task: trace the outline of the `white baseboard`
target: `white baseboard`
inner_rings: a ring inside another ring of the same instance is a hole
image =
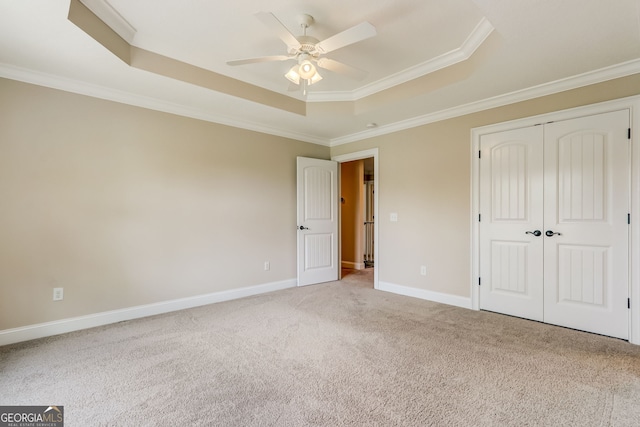
[[[450,305],[470,309],[472,308],[471,302],[471,298],[442,293],[409,287],[386,282],[379,281],[378,288],[380,290],[402,295],[431,301]]]
[[[228,290],[202,295],[114,310],[38,324],[4,330],[0,330],[0,346],[94,327],[175,311],[256,295],[289,288],[297,287],[297,278],[288,280]]]
[[[363,263],[358,263],[346,261],[341,261],[341,264],[342,268],[349,268],[358,270],[362,270],[366,268],[365,264]]]

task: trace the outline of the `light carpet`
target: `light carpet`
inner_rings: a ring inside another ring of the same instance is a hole
[[[347,276],[343,281],[281,291],[22,343],[0,347],[0,405],[64,405],[66,426],[360,426],[640,426],[640,348],[623,341],[486,312],[478,312],[373,290],[359,274]]]

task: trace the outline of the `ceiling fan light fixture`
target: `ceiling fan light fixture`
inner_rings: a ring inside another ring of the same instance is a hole
[[[295,64],[285,75],[285,77],[290,81],[295,84],[299,84],[300,82],[299,65]]]
[[[306,60],[298,64],[294,65],[285,75],[288,80],[295,84],[300,84],[301,80],[305,82],[307,86],[309,86],[322,80],[322,76],[318,72],[314,65],[310,61]]]
[[[306,80],[307,84],[311,85],[321,80],[322,80],[322,76],[318,73],[316,68],[311,61],[306,59],[299,63],[298,71],[300,78]]]
[[[309,79],[308,80],[309,85],[311,85],[321,80],[322,80],[322,76],[318,73],[317,72]]]
[[[304,60],[300,63],[299,68],[299,73],[301,78],[306,79],[311,79],[316,73],[317,75],[317,71],[314,65],[308,60]]]
[[[359,80],[364,78],[364,72],[332,59],[320,56],[369,38],[376,35],[375,27],[366,21],[341,32],[321,41],[314,37],[307,35],[307,28],[314,23],[314,18],[310,15],[306,14],[299,16],[299,23],[303,30],[303,35],[295,37],[290,31],[273,13],[265,12],[260,12],[255,15],[262,23],[271,29],[287,45],[287,55],[274,55],[230,61],[226,63],[233,66],[265,62],[294,60],[298,62],[284,75],[287,80],[302,87],[303,93],[307,93],[305,88],[318,82],[324,78],[317,72],[317,67],[327,70],[348,75]]]

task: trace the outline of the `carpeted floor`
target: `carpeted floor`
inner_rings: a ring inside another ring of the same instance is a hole
[[[344,281],[287,290],[48,338],[0,348],[0,405],[64,405],[67,426],[341,426],[345,425],[406,426],[640,426],[640,348],[623,341],[485,312],[477,312],[372,290],[366,273],[346,275]]]

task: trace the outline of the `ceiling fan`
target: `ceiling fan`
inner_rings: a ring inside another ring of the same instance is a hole
[[[361,80],[368,74],[364,71],[335,60],[322,56],[333,51],[377,35],[374,26],[367,22],[363,22],[322,41],[306,34],[306,29],[313,24],[314,18],[307,14],[299,15],[299,23],[303,30],[303,35],[295,37],[272,13],[260,12],[255,15],[260,21],[274,32],[287,46],[287,55],[276,55],[228,61],[227,64],[233,66],[265,62],[295,60],[296,64],[284,75],[292,84],[301,86],[305,95],[307,87],[321,80],[322,76],[318,72],[315,66],[331,71],[346,75],[357,80]],[[294,90],[299,87],[293,86]]]

